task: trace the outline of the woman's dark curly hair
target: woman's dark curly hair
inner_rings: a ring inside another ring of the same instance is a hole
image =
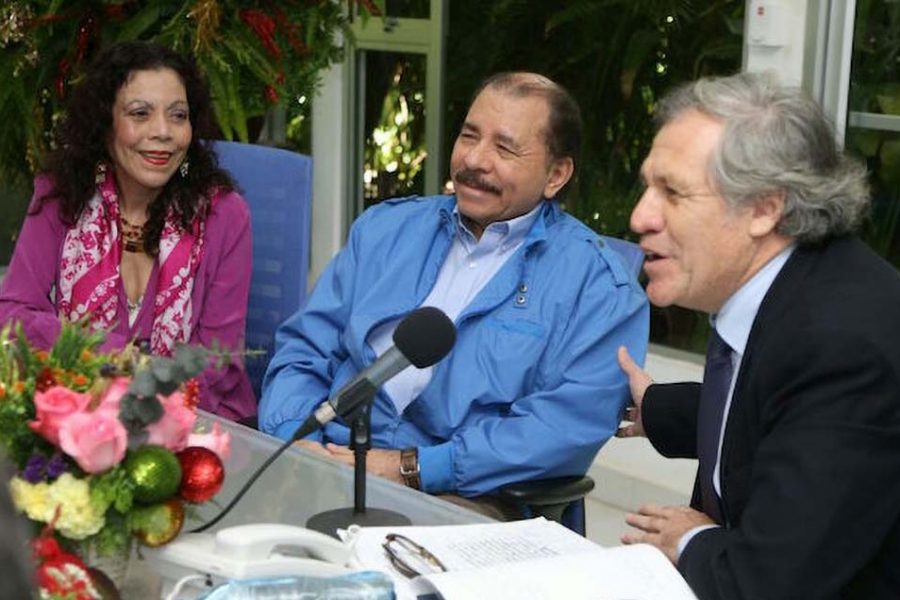
[[[215,132],[210,95],[206,82],[192,60],[170,49],[148,42],[126,42],[114,45],[102,51],[73,91],[66,106],[65,115],[55,133],[55,149],[48,155],[44,170],[54,183],[54,188],[39,200],[38,212],[49,199],[57,200],[62,218],[68,225],[73,225],[95,192],[96,165],[101,162],[113,163],[107,149],[113,125],[113,109],[117,93],[136,71],[170,69],[177,73],[186,90],[193,135],[186,155],[189,165],[187,177],[175,172],[150,207],[145,234],[145,251],[152,255],[157,254],[164,219],[169,207],[173,207],[183,227],[187,228],[198,214],[204,219],[209,209],[209,194],[213,188],[234,189],[235,185],[230,176],[218,166],[216,157],[207,142]]]

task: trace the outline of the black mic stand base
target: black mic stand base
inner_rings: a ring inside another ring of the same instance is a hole
[[[369,388],[361,388],[359,395],[369,394],[368,400],[361,405],[351,415],[351,447],[354,452],[354,507],[335,509],[314,515],[307,520],[306,527],[336,537],[338,528],[345,529],[354,523],[362,527],[391,526],[410,526],[411,522],[405,515],[389,510],[366,507],[366,458],[368,450],[371,446],[370,435],[370,405],[374,390]]]
[[[307,520],[306,527],[337,538],[337,528],[347,529],[352,523],[364,527],[391,526],[402,526],[411,525],[410,519],[399,513],[389,510],[374,508],[366,508],[365,512],[358,512],[353,508],[342,508],[327,511],[314,515]]]

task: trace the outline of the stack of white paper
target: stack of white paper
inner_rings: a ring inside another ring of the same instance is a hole
[[[476,598],[538,600],[556,599],[627,600],[696,600],[694,596],[678,572],[661,552],[651,546],[643,545],[604,548],[585,539],[559,524],[540,518],[525,521],[460,526],[361,528],[350,533],[357,561],[363,568],[383,571],[395,577],[397,600],[412,600],[419,595],[438,594],[445,600],[459,600]],[[386,534],[400,533],[426,548],[444,564],[448,571],[425,574],[412,580],[404,577],[392,566],[382,546]]]

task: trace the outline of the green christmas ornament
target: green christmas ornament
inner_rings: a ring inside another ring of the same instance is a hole
[[[146,504],[158,503],[171,497],[178,491],[182,475],[179,460],[172,452],[161,446],[147,445],[139,448],[130,454],[124,465],[125,470],[134,485],[134,498],[139,502]]]
[[[184,506],[179,498],[170,498],[164,502],[136,509],[131,516],[131,530],[141,543],[150,547],[157,547],[169,542],[177,536],[183,526],[185,515]]]

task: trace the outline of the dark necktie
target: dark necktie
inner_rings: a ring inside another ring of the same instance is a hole
[[[720,525],[725,525],[718,496],[713,485],[713,475],[718,453],[718,445],[722,424],[725,405],[732,378],[733,368],[731,355],[732,350],[721,338],[714,329],[710,337],[698,412],[697,435],[697,447],[699,462],[700,487],[703,511]]]

